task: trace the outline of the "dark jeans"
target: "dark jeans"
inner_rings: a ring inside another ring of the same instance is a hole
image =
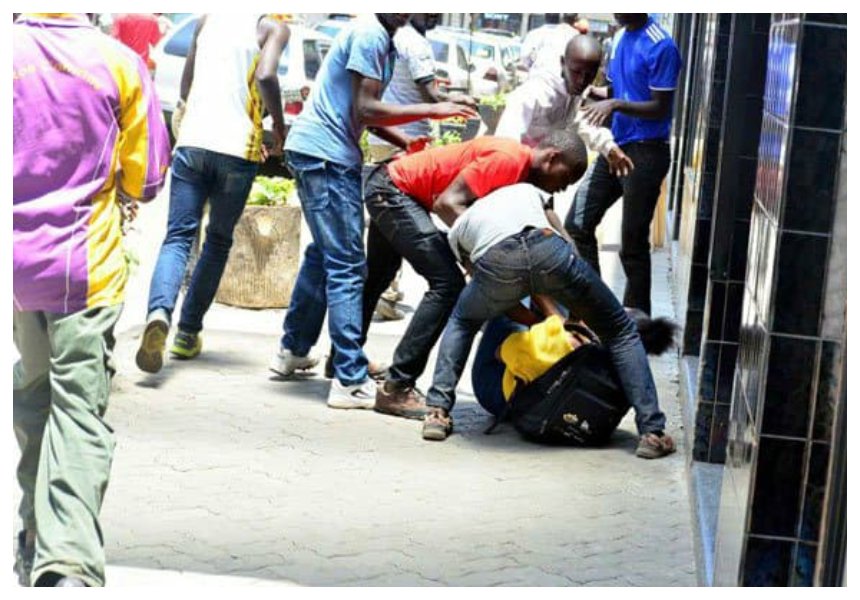
[[[623,388],[636,413],[636,423],[640,434],[665,429],[665,417],[659,408],[656,389],[646,354],[636,327],[612,292],[589,265],[576,255],[573,248],[559,236],[541,230],[529,229],[509,237],[495,245],[477,261],[472,279],[460,296],[442,337],[432,386],[427,395],[427,405],[451,410],[455,402],[455,391],[468,357],[474,336],[485,321],[502,314],[516,305],[524,297],[531,294],[544,294],[550,296],[581,317],[608,348]]]
[[[335,377],[344,385],[360,384],[367,379],[367,361],[361,346],[362,291],[364,282],[365,260],[363,240],[364,214],[361,199],[361,167],[337,164],[323,159],[295,152],[287,152],[287,158],[290,168],[295,175],[304,217],[314,240],[306,249],[283,325],[282,347],[289,350],[296,356],[306,356],[319,337],[327,308],[329,315],[329,334],[336,351],[333,363]]]
[[[465,282],[445,235],[436,227],[427,211],[417,201],[400,191],[392,182],[384,166],[373,171],[365,185],[365,201],[371,220],[368,231],[367,250],[368,276],[364,288],[363,335],[364,341],[377,302],[399,269],[403,258],[428,282],[429,288],[418,305],[404,334],[394,353],[393,362],[389,370],[388,379],[412,387],[425,369],[430,353],[443,330]]]
[[[523,331],[528,328],[504,316],[499,316],[487,322],[484,328],[473,363],[471,380],[473,392],[480,405],[495,417],[503,414],[508,406],[504,395],[502,383],[506,365],[497,355],[498,350],[507,338],[514,333]]]
[[[185,272],[190,250],[199,229],[205,202],[209,201],[210,210],[204,245],[190,282],[182,307],[179,328],[185,332],[196,333],[202,329],[202,320],[209,308],[217,291],[233,241],[233,230],[242,213],[258,167],[257,163],[199,148],[180,147],[173,157],[167,234],[162,244],[150,284],[148,312],[161,309],[172,315]]]
[[[670,151],[668,143],[656,141],[626,143],[621,149],[632,158],[635,168],[629,175],[620,179],[610,173],[607,160],[601,156],[592,164],[578,190],[565,221],[565,227],[575,242],[578,252],[599,274],[598,251],[595,231],[608,209],[623,195],[622,239],[620,257],[627,279],[623,305],[638,308],[650,315],[651,262],[649,236],[651,222],[660,193],[662,182],[670,167]]]

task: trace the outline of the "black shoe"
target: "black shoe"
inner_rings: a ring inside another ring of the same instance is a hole
[[[34,587],[88,587],[86,583],[81,579],[73,575],[63,575],[59,573],[49,571],[42,574],[34,583]]]

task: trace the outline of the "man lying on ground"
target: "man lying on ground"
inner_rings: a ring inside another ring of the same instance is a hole
[[[539,297],[530,304],[534,307],[536,303],[543,308],[541,314],[547,315],[545,319],[530,327],[503,316],[492,319],[485,325],[472,367],[472,390],[479,404],[499,421],[509,417],[516,395],[526,390],[531,383],[547,374],[563,359],[591,341],[571,329],[564,316],[549,298]],[[637,309],[625,309],[635,322],[647,354],[660,355],[672,347],[678,326],[667,318],[652,319]],[[659,455],[658,445],[647,443],[637,448],[637,457],[650,458]],[[600,357],[610,372],[615,370],[606,354],[600,353]],[[580,369],[592,368],[591,364],[581,364]],[[568,373],[562,372],[555,375],[563,378]],[[554,379],[553,385],[561,383],[560,379]],[[547,300],[551,303],[549,309],[545,309]]]

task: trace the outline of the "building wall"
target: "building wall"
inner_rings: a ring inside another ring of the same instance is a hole
[[[847,245],[845,231],[846,181],[844,177],[847,26],[845,15],[775,14],[770,25],[767,70],[754,199],[751,214],[738,353],[731,403],[726,467],[723,482],[717,539],[716,583],[722,585],[813,585],[819,547],[828,529],[822,519],[834,431],[833,425],[845,351]]]
[[[688,328],[688,337],[701,348],[697,374],[696,427],[693,459],[720,464],[725,461],[731,398],[738,352],[751,213],[754,197],[768,50],[770,14],[736,14],[731,16],[730,35],[725,39],[729,47],[723,97],[720,107],[723,112],[714,151],[717,155],[715,178],[715,194],[718,201],[712,203],[711,212],[699,222],[708,225],[710,237],[698,236],[694,244],[694,265],[705,264],[706,290],[702,305],[702,330],[695,335]]]
[[[699,356],[704,316],[708,276],[708,249],[711,237],[711,228],[725,90],[729,41],[732,18],[731,14],[709,14],[702,17],[700,46],[701,50],[694,68],[693,94],[691,98],[692,114],[683,164],[684,182],[681,205],[680,253],[689,271],[686,286],[680,291],[686,296],[685,327],[682,347],[684,354]]]

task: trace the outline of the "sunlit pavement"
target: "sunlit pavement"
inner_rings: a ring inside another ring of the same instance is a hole
[[[488,436],[483,433],[491,421],[473,399],[467,376],[460,384],[454,434],[444,443],[427,443],[420,438],[420,423],[383,416],[370,411],[338,411],[325,407],[329,383],[318,373],[292,381],[278,381],[266,368],[278,341],[283,310],[251,311],[215,305],[206,317],[203,354],[193,362],[168,361],[162,372],[154,377],[136,370],[133,358],[144,317],[149,276],[163,232],[167,206],[167,193],[145,208],[131,238],[142,263],[130,281],[127,308],[118,329],[118,369],[108,417],[118,439],[111,481],[102,513],[110,586],[295,585],[696,585],[693,542],[683,450],[664,460],[646,461],[633,457],[636,439],[632,413],[626,418],[610,446],[603,449],[548,448],[526,443],[507,425]],[[677,358],[672,354],[651,361],[662,405],[669,420],[669,432],[681,443]],[[373,323],[367,349],[370,357],[387,361],[407,322]],[[673,315],[668,280],[668,252],[654,253],[654,315]],[[405,311],[416,305],[424,288],[421,280],[407,268],[403,280]],[[623,281],[615,253],[603,252],[604,275],[620,293]],[[432,368],[428,368],[418,387],[428,388]],[[329,348],[325,332],[316,350],[323,353]]]

